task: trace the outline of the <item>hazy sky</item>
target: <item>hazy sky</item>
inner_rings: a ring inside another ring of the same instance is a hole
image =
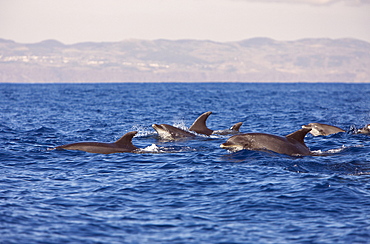
[[[97,42],[106,41],[111,42],[134,38],[139,39],[204,39],[224,42],[229,41],[235,41],[255,37],[268,37],[278,40],[294,40],[304,38],[326,37],[331,38],[343,38],[347,37],[356,38],[370,42],[370,0],[0,0],[0,38],[8,39],[24,43],[33,43],[48,39],[55,39],[67,44],[89,41]]]

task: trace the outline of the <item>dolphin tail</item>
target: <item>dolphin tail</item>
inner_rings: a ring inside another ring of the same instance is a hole
[[[311,131],[311,128],[303,128],[290,134],[285,137],[292,139],[293,139],[305,145],[304,140],[304,138],[309,131]]]
[[[244,122],[239,122],[235,124],[229,129],[239,132],[239,130],[241,126],[243,123]]]
[[[200,134],[204,134],[208,136],[212,134],[213,130],[209,129],[206,125],[206,121],[209,116],[212,112],[208,111],[210,112],[206,112],[199,116],[194,122],[189,129],[191,131],[192,131],[196,132]]]
[[[139,132],[135,131],[131,131],[133,132],[129,132],[124,135],[119,139],[115,142],[116,145],[120,147],[134,150],[138,148],[132,144],[132,138]]]

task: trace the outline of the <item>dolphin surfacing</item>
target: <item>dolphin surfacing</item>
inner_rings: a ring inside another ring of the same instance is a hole
[[[83,151],[91,153],[95,153],[108,154],[115,153],[134,152],[138,150],[140,148],[138,148],[132,144],[132,138],[137,134],[137,130],[132,132],[128,132],[115,142],[111,143],[93,142],[81,142],[69,144],[64,145],[55,147],[54,149],[58,149],[75,150]]]
[[[367,125],[362,128],[363,129],[359,129],[354,133],[359,134],[370,134],[370,124],[367,124]]]
[[[321,135],[325,136],[342,132],[344,132],[346,131],[338,127],[330,125],[319,123],[310,123],[307,125],[303,125],[302,128],[309,128],[313,129],[310,132],[311,134],[315,136],[319,136]]]
[[[199,116],[194,122],[189,129],[191,131],[193,131],[199,134],[203,134],[208,136],[212,134],[213,130],[209,129],[206,125],[206,121],[209,116],[212,112],[208,111],[210,112],[206,112]]]
[[[212,134],[225,135],[234,134],[238,134],[240,133],[239,130],[241,126],[243,123],[244,122],[239,122],[230,127],[230,129],[222,130],[216,130],[212,132]]]
[[[243,123],[241,122],[234,124],[230,129],[226,130],[212,130],[207,127],[206,122],[206,121],[211,113],[212,114],[211,110],[210,112],[206,112],[199,116],[194,122],[189,129],[191,131],[193,131],[199,134],[203,134],[209,136],[213,134],[225,135],[232,134],[238,134],[239,132],[240,127]]]
[[[182,138],[188,138],[195,137],[196,135],[181,129],[167,124],[163,124],[157,125],[159,124],[153,124],[152,126],[155,131],[156,129],[156,131],[161,138],[167,140],[174,140]]]
[[[303,128],[288,135],[284,137],[280,136],[262,133],[250,133],[235,135],[231,137],[224,143],[219,146],[222,148],[227,149],[231,151],[237,151],[245,149],[252,150],[267,150],[282,154],[293,156],[300,156],[313,155],[309,149],[304,142],[304,138],[311,128]]]

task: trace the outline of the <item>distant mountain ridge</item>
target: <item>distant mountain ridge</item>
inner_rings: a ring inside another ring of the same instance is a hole
[[[23,44],[8,40],[0,39],[0,82],[370,82],[370,43],[354,39],[304,39],[293,41],[278,41],[268,38],[253,38],[235,42],[218,42],[203,40],[138,40],[132,39],[119,42],[89,42],[67,45],[55,40],[46,40],[38,43],[28,44]]]

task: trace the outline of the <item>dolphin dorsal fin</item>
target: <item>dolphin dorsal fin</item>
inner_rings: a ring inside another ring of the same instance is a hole
[[[311,128],[304,128],[287,135],[286,138],[288,138],[293,139],[305,145],[304,140],[304,138],[309,131],[311,131]]]
[[[189,129],[191,131],[198,132],[196,133],[203,134],[208,135],[208,136],[212,134],[213,130],[209,129],[206,125],[206,121],[209,116],[212,112],[209,111],[204,113],[197,118]]]
[[[244,122],[239,122],[235,124],[229,129],[239,132],[239,130],[241,126],[243,123]]]
[[[132,149],[137,149],[137,147],[132,144],[132,139],[137,133],[137,131],[131,131],[133,132],[129,132],[124,135],[114,143],[118,146],[118,147]]]

